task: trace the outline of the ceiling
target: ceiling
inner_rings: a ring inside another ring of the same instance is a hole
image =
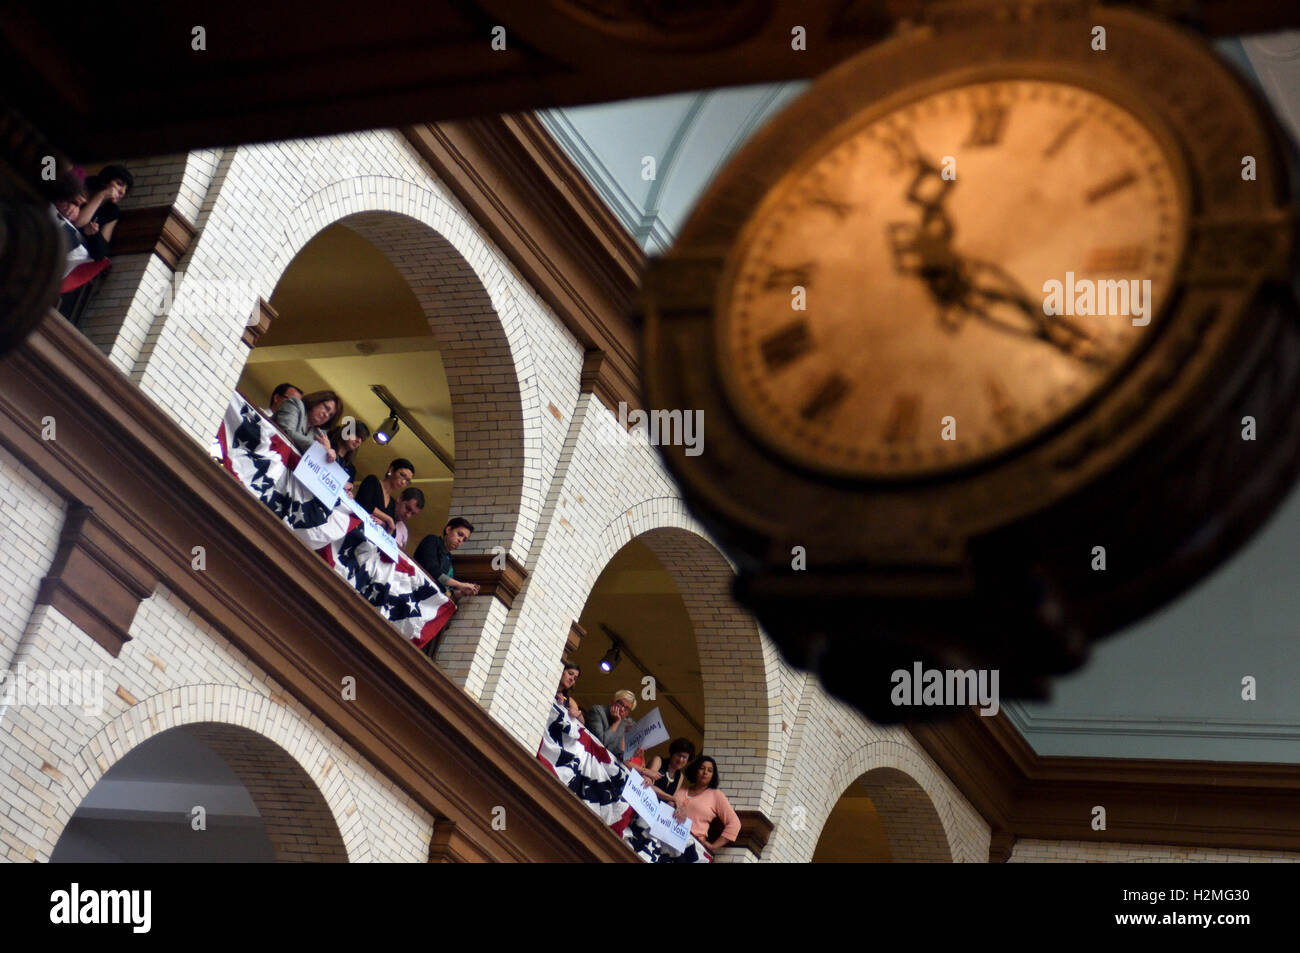
[[[239,383],[241,392],[264,407],[274,386],[289,381],[305,391],[332,388],[343,401],[344,411],[376,429],[389,413],[370,385],[383,384],[454,463],[455,444],[451,397],[437,343],[416,299],[397,270],[378,249],[344,225],[335,224],[319,232],[290,263],[270,300],[279,315],[251,353]],[[369,440],[356,453],[358,479],[372,473],[382,477],[392,459],[404,456],[415,465],[414,485],[425,493],[426,509],[409,523],[411,552],[425,534],[442,532],[451,506],[452,470],[405,425],[386,447]]]
[[[538,116],[642,247],[649,252],[666,251],[706,184],[713,179],[729,155],[806,86],[806,82],[787,83],[708,91],[577,108],[546,110]]]

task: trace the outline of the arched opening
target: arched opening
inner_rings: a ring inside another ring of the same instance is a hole
[[[779,716],[772,715],[780,694],[774,688],[773,670],[754,621],[730,596],[734,573],[728,562],[707,538],[690,529],[660,526],[642,531],[620,547],[606,563],[591,590],[579,621],[587,633],[574,657],[584,669],[575,693],[583,705],[607,704],[614,689],[629,688],[639,696],[636,718],[659,706],[671,738],[685,737],[717,760],[724,792],[737,810],[770,810],[778,768],[772,755]],[[622,649],[622,660],[611,675],[599,672],[599,660],[616,644]],[[642,700],[643,678],[653,677],[657,700]],[[648,753],[667,759],[666,742]]]
[[[838,799],[823,827],[812,858],[813,863],[874,862],[951,862],[952,858],[943,824],[929,795],[920,784],[904,772],[894,768],[881,767],[866,772],[853,781]]]
[[[381,251],[347,225],[335,223],[318,233],[296,256],[281,277],[269,302],[278,316],[250,354],[238,387],[245,396],[265,407],[278,383],[291,382],[305,393],[325,389],[336,391],[343,401],[346,413],[376,430],[390,411],[373,387],[381,387],[398,400],[421,429],[402,425],[386,446],[367,439],[354,454],[358,483],[365,474],[383,475],[390,460],[401,456],[416,465],[412,486],[421,490],[426,501],[423,511],[407,523],[410,534],[417,541],[430,532],[440,532],[451,510],[455,440],[451,397],[439,345],[416,296],[398,270]]]
[[[410,553],[426,533],[440,533],[449,516],[466,516],[475,526],[472,550],[479,553],[499,544],[510,550],[524,510],[524,417],[519,376],[509,339],[491,298],[472,266],[450,241],[427,224],[400,213],[371,211],[346,216],[317,232],[299,248],[278,278],[269,302],[278,315],[249,357],[237,385],[247,398],[265,408],[275,385],[287,382],[306,390],[330,388],[340,395],[346,412],[376,431],[392,409],[398,411],[399,430],[385,446],[369,439],[356,452],[357,482],[372,473],[382,477],[390,460],[402,456],[416,465],[412,486],[424,492],[425,509],[408,523]]]
[[[586,602],[579,621],[587,636],[569,659],[581,665],[583,674],[573,694],[584,708],[594,704],[607,704],[615,690],[626,688],[638,697],[634,719],[658,707],[672,737],[686,737],[700,750],[704,740],[705,712],[704,691],[694,628],[677,584],[651,548],[640,540],[633,540],[621,549],[603,569]],[[617,643],[622,657],[611,672],[601,671],[600,661]],[[651,753],[667,758],[667,744],[656,747]]]
[[[84,798],[65,827],[52,853],[51,862],[346,862],[348,858],[338,827],[322,794],[301,766],[281,747],[253,731],[234,725],[206,722],[169,729],[136,746],[109,769]]]

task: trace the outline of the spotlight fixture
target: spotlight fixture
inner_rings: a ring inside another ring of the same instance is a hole
[[[375,442],[381,445],[386,445],[398,432],[400,428],[400,424],[396,415],[390,412],[390,414],[384,421],[380,428],[375,431],[373,435]]]
[[[603,656],[599,663],[599,668],[606,673],[611,673],[621,659],[621,652],[617,645],[612,645],[610,650]]]

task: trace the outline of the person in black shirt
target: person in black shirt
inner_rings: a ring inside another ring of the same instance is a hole
[[[669,751],[670,756],[661,776],[654,782],[655,792],[661,801],[672,803],[673,797],[684,775],[684,768],[695,758],[695,747],[687,738],[678,738],[671,743]],[[658,771],[658,764],[651,763],[650,771]],[[658,762],[657,756],[653,761]]]
[[[355,500],[363,509],[384,524],[390,534],[396,534],[396,505],[401,492],[409,485],[414,475],[414,465],[406,458],[397,458],[391,462],[385,477],[382,481],[372,474],[364,479],[356,493]]]
[[[441,537],[430,533],[421,541],[414,555],[414,559],[437,584],[454,597],[477,595],[479,591],[479,585],[460,582],[453,578],[453,568],[450,553],[459,548],[470,537],[473,527],[465,518],[457,517],[447,522]]]
[[[83,207],[75,224],[81,229],[87,249],[94,260],[102,260],[108,256],[109,247],[120,213],[118,206],[134,183],[133,176],[124,166],[110,165],[103,168],[99,174],[86,179],[86,189],[89,199]]]

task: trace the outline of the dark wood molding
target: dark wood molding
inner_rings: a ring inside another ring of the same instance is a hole
[[[438,863],[490,862],[493,858],[476,849],[472,842],[464,837],[454,822],[440,818],[435,823],[429,847],[429,863]]]
[[[578,651],[583,640],[586,636],[586,631],[576,619],[571,624],[566,643],[565,653],[571,655]]]
[[[245,328],[241,339],[250,349],[256,347],[261,338],[270,328],[278,313],[265,298],[259,297],[249,324]]]
[[[585,353],[580,382],[580,393],[591,393],[614,414],[619,415],[621,402],[625,403],[627,410],[639,406],[639,401],[635,403],[627,401],[627,391],[620,389],[620,380],[611,373],[611,365],[603,351],[592,349]]]
[[[158,578],[113,531],[95,516],[94,509],[76,502],[70,502],[54,560],[39,588],[36,605],[49,605],[57,609],[114,657],[118,656],[124,643],[130,640],[129,630],[140,602],[152,595]]]
[[[195,225],[172,206],[153,206],[149,207],[124,209],[113,233],[112,248],[113,255],[123,255],[150,253],[157,254],[173,273],[188,250],[197,232]]]
[[[774,828],[774,823],[765,813],[755,810],[737,810],[737,814],[741,822],[741,829],[735,841],[727,847],[749,849],[757,858],[761,856]]]
[[[507,608],[511,607],[522,586],[527,573],[523,566],[508,553],[505,557],[505,569],[493,569],[492,563],[498,557],[488,554],[457,554],[454,559],[455,577],[458,581],[480,585],[480,596],[496,596]]]
[[[547,302],[588,352],[583,371],[584,385],[614,411],[621,400],[631,407],[640,407],[639,340],[628,314],[646,256],[574,164],[534,116],[498,116],[451,123],[428,124],[403,130],[409,141],[542,298]]]
[[[1016,839],[1030,839],[1168,845],[1300,852],[1300,765],[1151,759],[1052,757],[1038,755],[1004,714],[983,718],[970,708],[949,721],[906,725],[909,732],[1002,839],[990,847],[990,860],[995,859],[994,846],[1008,850]],[[1093,807],[1105,807],[1107,830],[1091,829]]]
[[[1005,831],[992,831],[989,849],[989,863],[1005,863],[1009,861],[1017,839],[1015,834]]]
[[[93,508],[95,519],[165,587],[435,818],[452,822],[463,843],[455,852],[500,861],[516,860],[636,862],[637,857],[474,700],[419,653],[394,636],[392,628],[322,561],[303,548],[266,507],[212,462],[205,452],[64,319],[50,312],[32,336],[0,362],[0,442],[57,493]],[[40,440],[40,420],[49,413],[59,420],[58,440]],[[356,701],[342,700],[338,687],[345,676],[356,677]],[[200,572],[191,567],[193,545],[206,546],[206,567]],[[506,809],[509,833],[492,829],[493,808]]]

